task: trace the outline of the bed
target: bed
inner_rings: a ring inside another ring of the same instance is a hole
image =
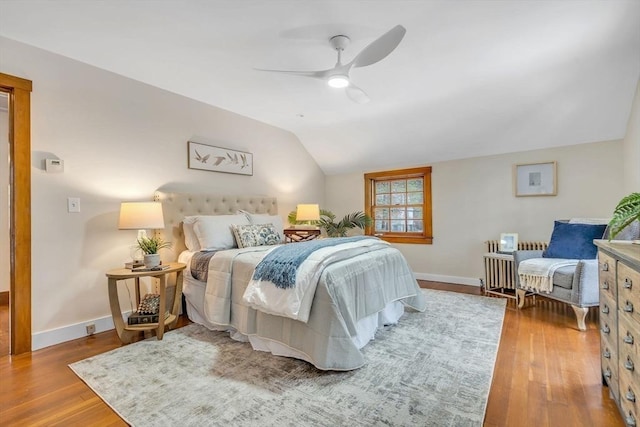
[[[225,196],[163,192],[157,191],[154,199],[162,202],[166,228],[162,231],[163,237],[173,243],[172,248],[163,254],[163,260],[184,262],[187,266],[184,276],[183,290],[188,318],[212,330],[228,331],[233,339],[250,342],[255,350],[267,351],[276,355],[302,359],[322,370],[350,370],[360,368],[365,362],[361,349],[374,338],[379,326],[395,324],[409,306],[410,316],[425,309],[424,296],[404,258],[398,250],[377,239],[357,238],[335,245],[327,239],[320,244],[328,247],[313,252],[307,261],[320,252],[331,253],[332,262],[320,261],[313,275],[320,278],[310,292],[301,297],[302,307],[309,307],[290,318],[288,313],[272,312],[251,298],[251,289],[257,295],[263,295],[269,281],[252,280],[257,265],[275,250],[302,251],[304,243],[281,244],[282,238],[278,242],[264,241],[262,245],[227,249],[229,236],[222,232],[229,227],[228,222],[242,222],[245,217],[249,226],[233,224],[233,228],[251,229],[253,224],[269,223],[282,237],[283,220],[277,215],[277,200],[269,197]],[[194,227],[198,232],[200,247],[194,248]]]

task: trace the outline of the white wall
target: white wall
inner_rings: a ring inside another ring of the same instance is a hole
[[[639,80],[636,90],[631,112],[623,145],[624,155],[624,172],[625,194],[629,194],[633,192],[640,192],[640,82]]]
[[[8,112],[0,109],[0,212],[0,292],[4,292],[9,291],[10,286],[9,230],[9,214],[8,195],[9,175],[8,152],[9,148],[8,143],[8,133],[9,129],[8,122]]]
[[[620,166],[622,155],[622,140],[578,145],[566,147],[452,161],[424,165],[432,166],[433,225],[434,239],[433,245],[419,245],[401,244],[395,245],[404,253],[417,277],[460,283],[477,284],[479,278],[484,277],[482,253],[486,252],[484,241],[498,238],[501,232],[517,232],[521,240],[549,240],[554,219],[577,217],[609,217],[622,194],[623,171]],[[512,183],[512,168],[514,164],[550,161],[558,161],[558,195],[547,197],[514,197]],[[364,209],[364,174],[373,170],[355,174],[326,176],[325,206],[340,216],[348,212]]]
[[[219,194],[269,195],[278,197],[280,213],[284,217],[298,202],[310,200],[324,201],[324,174],[292,133],[155,88],[57,55],[0,37],[0,71],[33,81],[32,106],[32,322],[34,334],[103,317],[109,315],[105,270],[120,266],[129,259],[129,246],[135,237],[136,231],[119,231],[116,226],[120,201],[150,200],[155,190],[161,187]],[[246,176],[187,169],[187,144],[188,140],[251,152],[254,156],[254,176]],[[65,161],[65,172],[61,174],[45,173],[42,163],[46,157],[57,157]],[[82,213],[67,213],[67,197],[80,197]]]

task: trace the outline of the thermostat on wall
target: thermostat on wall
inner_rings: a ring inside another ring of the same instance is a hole
[[[64,171],[64,161],[60,159],[45,159],[45,168],[46,172],[51,173],[60,173]]]

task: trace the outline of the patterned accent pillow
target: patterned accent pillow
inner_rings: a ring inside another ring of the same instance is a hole
[[[273,224],[269,223],[267,224],[237,225],[231,225],[238,247],[241,248],[279,244],[282,242],[282,238]]]

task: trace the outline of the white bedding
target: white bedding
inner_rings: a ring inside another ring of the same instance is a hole
[[[366,239],[333,246],[325,247],[314,251],[300,266],[297,272],[295,286],[284,289],[276,286],[271,281],[252,278],[249,283],[243,297],[244,301],[253,308],[268,314],[273,314],[299,320],[306,323],[309,317],[312,301],[320,276],[326,267],[330,264],[366,253],[389,247],[387,242],[377,239]]]
[[[375,336],[375,331],[380,325],[396,323],[404,311],[403,303],[422,311],[425,305],[424,298],[404,258],[395,248],[390,247],[334,263],[325,268],[313,297],[313,303],[306,323],[296,320],[262,312],[248,306],[242,298],[256,266],[269,247],[226,250],[222,257],[214,256],[210,262],[209,281],[219,279],[221,274],[226,285],[221,288],[210,287],[192,278],[189,271],[185,272],[184,293],[187,303],[187,312],[191,320],[214,330],[230,330],[234,339],[249,340],[255,349],[269,351],[275,354],[303,359],[322,369],[346,370],[360,367],[365,362],[360,349]],[[231,270],[227,273],[215,271],[216,258],[231,260]],[[192,253],[183,251],[178,261],[188,263]]]

